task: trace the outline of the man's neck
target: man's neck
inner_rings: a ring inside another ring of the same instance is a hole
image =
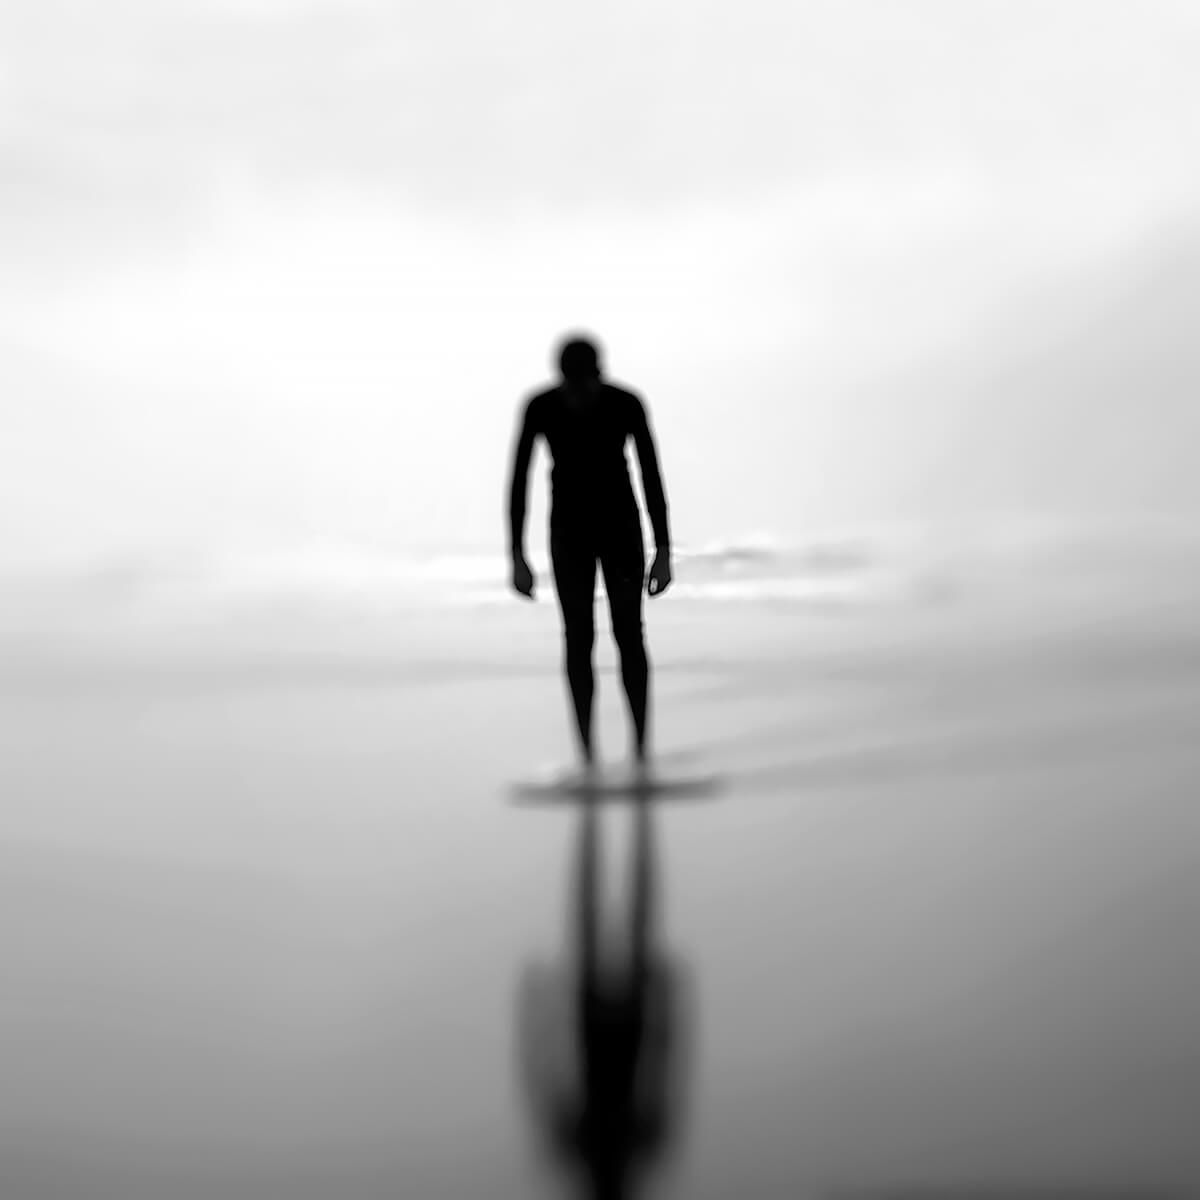
[[[565,380],[562,386],[564,393],[569,401],[576,403],[585,403],[596,398],[600,392],[601,380],[597,377],[590,377],[582,380]]]

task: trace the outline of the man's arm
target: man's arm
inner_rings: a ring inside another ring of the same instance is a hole
[[[632,426],[632,433],[638,457],[649,518],[654,535],[657,553],[670,556],[670,541],[667,503],[654,440],[645,406],[641,399],[635,396]]]
[[[531,399],[525,406],[513,454],[509,493],[509,547],[511,556],[515,559],[524,559],[524,531],[529,467],[537,431],[535,416],[535,402]]]

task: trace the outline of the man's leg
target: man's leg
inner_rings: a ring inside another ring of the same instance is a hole
[[[589,764],[594,760],[591,731],[594,682],[592,659],[594,640],[594,608],[596,557],[592,546],[585,541],[575,541],[557,535],[550,544],[555,584],[563,620],[565,672],[573,706],[580,748],[585,762]]]
[[[612,632],[618,649],[622,681],[634,729],[635,753],[638,762],[644,761],[646,755],[650,664],[645,643],[642,616],[642,598],[645,579],[645,557],[640,528],[632,528],[615,544],[605,549],[601,561],[609,602]]]

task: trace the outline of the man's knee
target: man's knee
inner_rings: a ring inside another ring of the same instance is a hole
[[[622,657],[629,655],[636,656],[645,656],[644,630],[640,614],[614,614],[612,621],[612,632],[615,644]]]
[[[590,616],[586,619],[581,617],[564,624],[564,646],[568,660],[590,659],[592,653],[595,637],[594,621]]]

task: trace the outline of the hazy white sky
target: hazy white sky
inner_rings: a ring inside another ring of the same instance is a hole
[[[1200,358],[1187,318],[1200,309],[1200,7],[1184,2],[905,0],[720,4],[640,0],[573,9],[544,0],[418,3],[365,0],[0,0],[0,552],[6,560],[152,547],[319,542],[468,547],[503,545],[502,494],[517,402],[548,374],[551,346],[565,329],[593,328],[607,347],[611,374],[645,392],[658,430],[677,537],[685,541],[766,529],[785,537],[826,526],[964,514],[1200,513],[1200,483],[1191,462],[1200,427]]]

